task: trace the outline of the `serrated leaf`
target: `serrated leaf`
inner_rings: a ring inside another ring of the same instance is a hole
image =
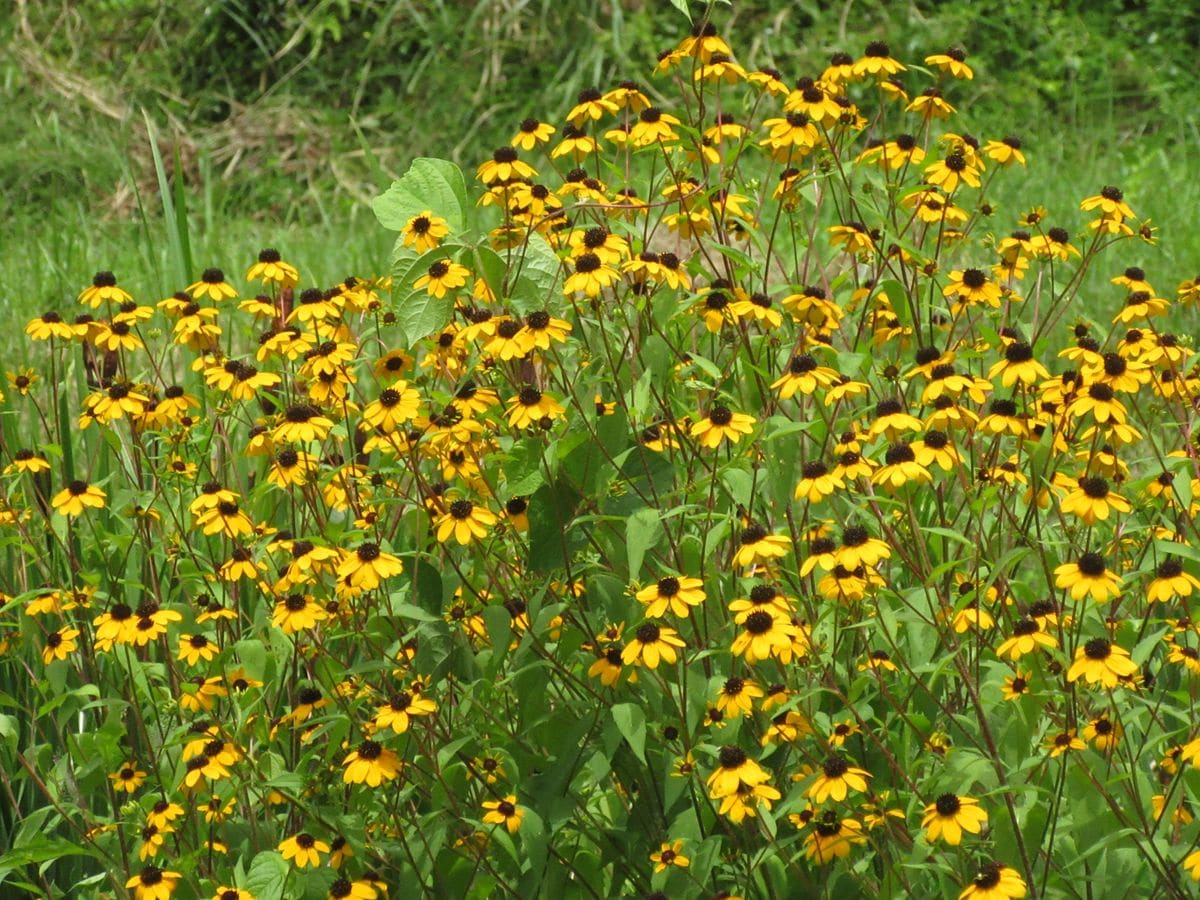
[[[435,158],[417,158],[410,166],[407,172],[371,203],[377,218],[384,227],[394,231],[401,231],[410,219],[427,211],[446,220],[452,234],[456,235],[465,228],[468,205],[465,180],[461,171],[453,162]]]
[[[432,297],[424,288],[418,289],[414,287],[415,282],[426,273],[434,262],[451,257],[462,249],[459,245],[442,245],[418,257],[400,259],[393,271],[393,295],[396,300],[396,322],[409,345],[444,328],[452,318],[453,298],[449,292],[441,298]]]
[[[289,866],[278,851],[262,851],[255,856],[246,877],[244,888],[259,900],[281,900],[289,871]]]
[[[644,764],[646,761],[645,756],[646,724],[645,715],[640,706],[632,703],[621,703],[613,706],[611,712],[613,720],[618,730],[627,742],[635,756]]]
[[[557,285],[562,273],[561,263],[547,241],[539,234],[535,232],[530,234],[526,244],[517,251],[520,255],[516,263],[516,279],[512,286],[509,303],[516,312],[523,315],[533,311],[547,309],[551,299],[559,296]]]
[[[663,531],[660,514],[656,509],[644,508],[636,511],[626,522],[626,546],[630,580],[634,580],[638,578],[646,551],[654,547],[661,538]]]

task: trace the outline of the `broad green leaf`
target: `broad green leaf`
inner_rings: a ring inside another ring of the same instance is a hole
[[[654,547],[662,537],[663,531],[659,511],[649,508],[642,508],[626,520],[626,548],[630,580],[637,580],[646,551]]]
[[[393,273],[393,295],[395,299],[397,323],[409,345],[444,328],[451,319],[453,311],[453,298],[449,292],[441,298],[432,297],[423,287],[419,289],[414,287],[415,282],[428,272],[429,267],[438,260],[447,259],[461,250],[460,246],[447,244],[429,251],[419,257],[399,260]]]
[[[670,0],[671,5],[686,16],[690,22],[692,18],[688,0]]]
[[[552,301],[561,296],[557,286],[562,273],[562,264],[547,241],[539,233],[530,233],[526,245],[513,251],[516,278],[508,298],[509,305],[520,315],[543,309],[551,311]]]
[[[646,722],[645,715],[641,707],[633,703],[621,703],[613,706],[611,712],[613,720],[618,730],[628,743],[632,752],[641,762],[645,763]]]
[[[373,201],[372,206],[378,220],[384,227],[394,231],[401,231],[410,219],[427,211],[446,220],[452,235],[457,236],[466,226],[466,211],[469,207],[463,173],[453,162],[434,158],[418,158],[412,163],[407,172]]]
[[[261,852],[255,856],[247,875],[244,887],[259,900],[281,900],[290,868],[279,852],[273,850]]]

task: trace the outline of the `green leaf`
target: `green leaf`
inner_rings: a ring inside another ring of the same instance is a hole
[[[659,511],[649,508],[641,508],[626,520],[626,548],[630,580],[637,580],[646,551],[654,547],[662,537],[663,531]]]
[[[372,206],[378,220],[384,227],[394,231],[401,231],[410,219],[427,211],[445,219],[453,235],[460,233],[466,226],[465,212],[469,207],[463,173],[453,162],[434,158],[417,158],[411,165],[406,173],[373,201]]]
[[[425,274],[434,262],[448,258],[461,250],[460,246],[447,244],[429,251],[419,257],[399,259],[393,272],[393,296],[396,301],[397,324],[403,332],[404,338],[409,345],[444,328],[451,320],[453,309],[453,294],[449,292],[441,298],[435,298],[423,288],[416,289],[413,284]]]
[[[281,900],[289,871],[289,866],[278,851],[262,851],[256,855],[247,874],[244,888],[259,900]]]
[[[17,746],[18,734],[17,721],[15,717],[7,715],[0,715],[0,737],[4,744],[8,745],[9,749],[15,751]]]
[[[670,4],[686,16],[690,22],[692,19],[688,0],[670,0]]]
[[[545,239],[536,232],[529,234],[527,242],[522,248],[513,252],[520,255],[513,261],[516,268],[516,280],[512,284],[509,305],[518,313],[523,315],[533,311],[549,309],[551,299],[561,296],[556,287],[562,271],[561,262]]]
[[[628,743],[635,756],[644,764],[645,762],[646,722],[644,713],[640,706],[633,703],[621,703],[613,706],[611,712],[613,720],[618,730]]]

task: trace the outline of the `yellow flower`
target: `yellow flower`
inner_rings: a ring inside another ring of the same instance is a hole
[[[278,599],[272,617],[272,624],[280,628],[288,635],[315,627],[317,623],[328,618],[328,613],[309,595],[294,593]]]
[[[386,705],[379,707],[371,722],[376,729],[390,728],[395,734],[405,733],[410,727],[412,718],[433,714],[437,708],[435,701],[417,694],[402,692],[391,696]]]
[[[299,272],[295,267],[283,260],[278,250],[271,248],[264,248],[258,255],[257,262],[249,268],[246,274],[246,281],[260,280],[264,284],[273,283],[282,288],[293,287],[299,282]]]
[[[518,130],[511,140],[511,146],[528,151],[533,150],[540,143],[547,143],[555,131],[554,126],[540,121],[534,118],[527,118],[521,122]]]
[[[608,263],[603,262],[598,254],[589,250],[574,259],[575,271],[564,281],[563,292],[568,296],[581,292],[590,297],[596,297],[601,291],[617,282],[621,274]]]
[[[189,665],[195,665],[202,660],[209,661],[215,657],[219,651],[219,647],[202,634],[193,635],[185,634],[179,634],[179,648],[177,658],[184,661]]]
[[[1110,509],[1120,512],[1130,512],[1131,508],[1129,502],[1118,494],[1111,492],[1106,479],[1096,476],[1089,476],[1079,479],[1076,487],[1060,502],[1061,510],[1065,513],[1077,515],[1086,525],[1092,525],[1099,521],[1108,520]]]
[[[1082,646],[1077,648],[1074,660],[1067,674],[1067,682],[1074,682],[1082,676],[1088,684],[1100,684],[1107,689],[1115,688],[1121,679],[1127,679],[1136,674],[1138,669],[1135,663],[1130,659],[1128,651],[1103,638],[1094,638]]]
[[[448,234],[449,230],[446,220],[434,215],[430,210],[425,210],[407,221],[401,232],[404,246],[412,247],[419,255],[437,247]]]
[[[927,806],[922,821],[927,839],[932,842],[940,838],[952,846],[960,845],[963,831],[978,835],[987,819],[987,813],[979,807],[978,801],[972,798],[951,793],[939,795],[936,802]]]
[[[1040,647],[1052,649],[1058,646],[1057,639],[1044,631],[1036,620],[1027,616],[1019,620],[1014,624],[1011,637],[1002,642],[996,651],[998,656],[1002,658],[1007,656],[1014,661]]]
[[[959,900],[1012,900],[1026,896],[1026,885],[1017,871],[998,862],[991,862],[982,866],[975,878],[959,895]]]
[[[126,763],[119,769],[107,777],[114,782],[114,788],[132,794],[139,788],[144,781],[147,773],[138,769],[135,763],[131,761]]]
[[[389,434],[396,430],[399,426],[416,418],[420,407],[420,396],[417,390],[408,386],[406,381],[400,380],[381,392],[378,398],[365,407],[362,414],[365,421],[382,433]]]
[[[71,482],[61,491],[54,496],[51,501],[52,506],[59,514],[72,518],[76,517],[82,514],[86,508],[101,509],[105,507],[106,495],[104,491],[81,480],[76,480]]]
[[[642,664],[651,669],[656,668],[661,660],[671,665],[677,661],[677,648],[685,647],[685,643],[674,629],[659,626],[653,623],[644,623],[636,629],[634,638],[622,651],[622,660],[626,665]]]
[[[153,865],[145,865],[139,874],[128,879],[124,886],[131,889],[135,900],[169,900],[182,876],[177,872],[165,870]]]
[[[215,302],[236,297],[238,292],[230,285],[226,283],[223,271],[218,268],[208,268],[202,274],[200,280],[188,286],[187,290],[194,300],[201,300],[206,296]]]
[[[1097,602],[1104,602],[1117,596],[1120,592],[1122,580],[1118,574],[1107,569],[1103,556],[1093,551],[1089,551],[1082,554],[1077,562],[1063,564],[1055,568],[1056,588],[1069,589],[1072,599],[1077,600],[1090,596]]]
[[[382,550],[379,545],[372,542],[364,542],[352,553],[345,554],[337,569],[338,580],[359,590],[368,591],[378,588],[384,579],[398,575],[403,571],[403,565],[400,559]]]
[[[805,841],[805,852],[807,857],[817,863],[822,864],[848,856],[853,846],[864,844],[866,839],[862,832],[862,824],[856,820],[848,818],[840,819],[835,811],[827,810],[815,822]]]
[[[655,584],[638,591],[635,596],[638,601],[648,605],[644,613],[650,618],[660,618],[670,609],[676,616],[684,618],[688,617],[691,607],[700,605],[705,599],[702,582],[699,578],[667,576],[661,579]]]
[[[487,811],[483,818],[483,822],[489,824],[503,824],[510,834],[516,833],[521,825],[524,814],[524,810],[516,804],[516,795],[510,794],[500,801],[485,801],[482,806]]]
[[[677,840],[672,843],[662,842],[660,850],[650,855],[651,862],[655,863],[655,874],[662,872],[671,866],[685,868],[690,865],[690,859],[682,855],[682,851],[684,844],[684,840]]]
[[[399,775],[401,764],[397,755],[374,740],[367,739],[361,742],[357,749],[349,754],[344,760],[345,770],[342,777],[346,784],[365,784],[369,787],[377,787],[384,782],[392,780]]]
[[[865,792],[867,788],[867,779],[871,777],[870,773],[863,769],[851,766],[849,761],[843,754],[832,754],[822,764],[821,773],[805,793],[815,804],[823,803],[827,798],[839,802],[845,799],[849,791]]]
[[[426,273],[418,278],[413,284],[414,290],[424,288],[430,296],[441,299],[451,290],[459,288],[465,285],[470,274],[469,270],[460,264],[451,260],[441,259],[430,265]]]
[[[277,848],[282,855],[285,861],[292,861],[297,868],[304,868],[309,865],[317,869],[321,864],[320,854],[329,852],[330,848],[327,843],[317,840],[307,833],[300,833],[282,841]]]
[[[554,420],[563,416],[566,409],[550,396],[531,386],[527,386],[508,401],[508,423],[515,428],[528,428],[544,419]]]
[[[739,546],[733,557],[732,565],[736,568],[747,567],[756,563],[784,557],[791,548],[791,540],[784,536],[771,534],[764,526],[750,521],[739,535]]]
[[[956,47],[951,47],[943,53],[926,56],[924,60],[926,64],[937,68],[955,78],[967,80],[973,79],[974,75],[973,71],[965,62],[966,54],[963,49]]]
[[[117,280],[111,271],[102,271],[95,274],[91,285],[79,294],[78,299],[80,303],[95,308],[105,301],[119,305],[132,299],[130,294],[123,289],[117,286]]]
[[[485,538],[498,519],[496,515],[484,507],[463,498],[449,504],[447,511],[440,516],[436,524],[438,542],[446,543],[452,535],[461,546]]]
[[[45,645],[42,651],[42,657],[44,664],[48,665],[55,660],[63,660],[77,649],[75,639],[80,633],[78,629],[68,627],[51,632],[46,636]]]

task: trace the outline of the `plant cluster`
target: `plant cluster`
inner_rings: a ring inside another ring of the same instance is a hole
[[[312,287],[277,249],[263,249],[240,282],[216,267],[157,303],[134,297],[106,270],[78,295],[82,313],[46,309],[24,329],[45,351],[36,368],[10,374],[3,434],[0,784],[10,805],[0,876],[31,891],[127,892],[134,897],[621,896],[678,897],[957,896],[962,900],[1107,895],[1118,889],[1181,898],[1200,873],[1200,830],[1190,810],[1200,738],[1194,722],[1200,634],[1189,607],[1198,590],[1196,352],[1169,324],[1200,300],[1200,278],[1162,297],[1136,255],[1158,233],[1117,187],[1100,185],[1074,209],[997,208],[992,184],[1020,178],[1027,159],[1017,137],[977,137],[956,122],[956,92],[976,75],[958,47],[905,65],[880,41],[799,79],[744,63],[706,20],[654,65],[659,103],[636,82],[582,91],[563,119],[528,118],[467,180],[453,163],[423,158],[374,203],[380,223],[398,233],[390,275]]]

